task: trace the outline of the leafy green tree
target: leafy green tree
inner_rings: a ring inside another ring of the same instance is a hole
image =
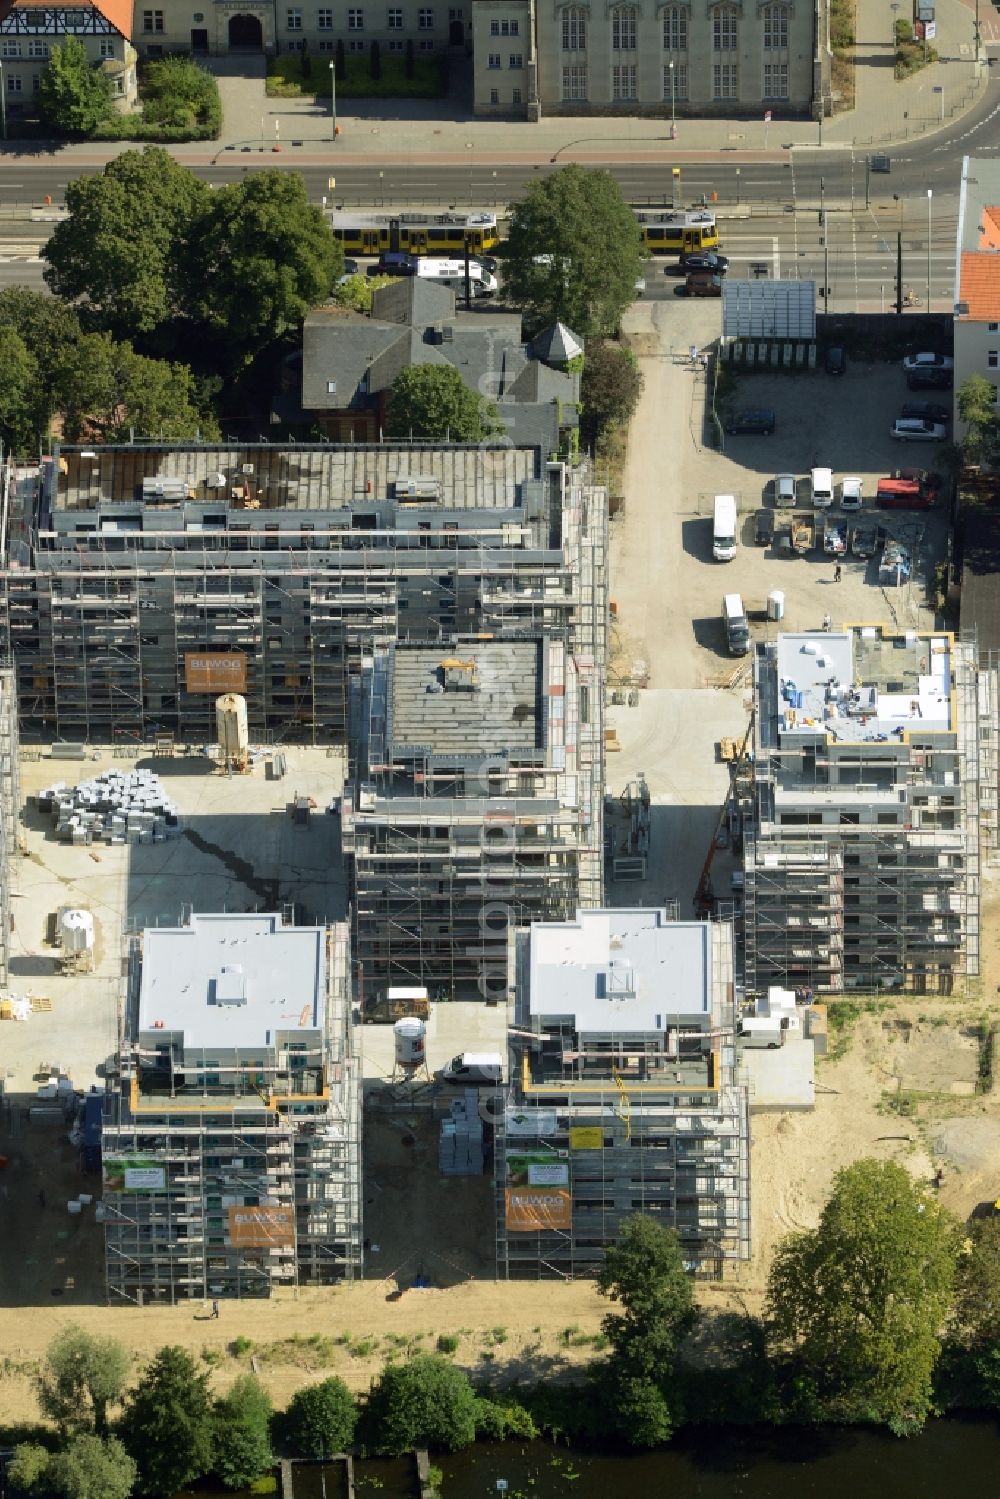
[[[227,1487],[235,1489],[247,1486],[264,1473],[273,1463],[270,1438],[271,1400],[260,1381],[252,1373],[238,1376],[227,1394],[216,1402],[214,1412],[214,1470]]]
[[[372,308],[372,299],[374,291],[393,282],[396,278],[388,275],[369,277],[361,272],[350,276],[334,289],[333,298],[338,304],[358,312],[370,312]]]
[[[988,1218],[975,1220],[970,1226],[969,1233],[960,1250],[957,1269],[955,1314],[957,1323],[969,1345],[981,1349],[991,1345],[1000,1346],[1000,1214]]]
[[[606,429],[617,424],[628,424],[636,409],[643,389],[643,378],[632,350],[624,346],[602,341],[593,341],[587,348],[581,381],[581,400],[583,407],[581,422],[581,435],[588,444],[594,444]]]
[[[222,111],[218,85],[213,74],[190,57],[173,56],[145,63],[143,78],[143,117],[145,122],[186,129],[198,126],[221,126]]]
[[[968,428],[960,445],[964,461],[968,463],[990,463],[996,458],[1000,449],[1000,434],[993,386],[984,376],[972,375],[958,389],[956,402],[959,419]]]
[[[101,1436],[107,1431],[107,1407],[119,1399],[125,1386],[129,1368],[129,1355],[116,1339],[96,1337],[71,1324],[57,1334],[48,1347],[44,1366],[37,1378],[38,1398],[43,1411],[65,1431],[94,1431]]]
[[[295,1394],[285,1414],[284,1427],[287,1442],[295,1453],[304,1457],[322,1457],[346,1450],[352,1444],[357,1415],[357,1411],[353,1395],[341,1379],[330,1377]]]
[[[138,1464],[140,1490],[149,1495],[171,1496],[211,1470],[213,1458],[213,1415],[207,1375],[181,1347],[163,1347],[145,1372],[141,1383],[129,1395],[118,1431],[127,1449]]]
[[[130,435],[178,440],[217,436],[218,428],[213,418],[199,410],[195,380],[188,366],[137,355],[129,342],[116,342],[107,333],[85,335],[76,343],[55,355],[53,379],[66,437],[72,441],[122,442],[130,440]]]
[[[63,1499],[128,1499],[136,1479],[137,1465],[116,1437],[102,1439],[94,1435],[82,1434],[73,1439],[67,1447],[50,1458],[41,1481],[42,1492]]]
[[[389,393],[387,434],[396,437],[414,437],[432,441],[475,443],[499,434],[503,430],[494,403],[466,386],[457,370],[446,365],[424,365],[405,368],[396,377]]]
[[[363,1418],[366,1444],[374,1451],[392,1456],[420,1447],[454,1450],[470,1445],[476,1438],[476,1397],[467,1376],[440,1355],[421,1355],[404,1364],[387,1364],[367,1397]]]
[[[47,417],[40,399],[40,378],[38,362],[14,327],[0,322],[0,436],[5,452],[24,457],[36,452],[39,439],[46,424]]]
[[[142,151],[128,151],[108,162],[101,174],[77,178],[66,187],[67,217],[56,226],[43,251],[46,283],[57,296],[76,304],[103,327],[125,337],[148,332],[182,312],[188,299],[180,283],[178,257],[210,189],[160,147],[149,147]]]
[[[40,1490],[50,1461],[53,1454],[45,1447],[35,1443],[21,1443],[16,1446],[13,1457],[7,1467],[7,1479],[14,1489],[30,1493]]]
[[[681,1248],[676,1233],[647,1216],[636,1214],[623,1221],[617,1244],[608,1248],[597,1280],[599,1292],[620,1305],[621,1312],[609,1312],[602,1320],[602,1330],[611,1343],[610,1363],[618,1376],[662,1382],[670,1373],[679,1346],[697,1320],[691,1280],[684,1268]]]
[[[49,60],[39,80],[38,105],[43,123],[59,133],[74,135],[88,135],[114,112],[113,96],[110,81],[100,69],[92,65],[82,41],[70,35],[63,43],[52,46]]]
[[[213,190],[189,240],[184,263],[188,307],[195,319],[221,331],[239,351],[249,355],[300,327],[309,309],[329,296],[343,268],[343,247],[332,235],[319,207],[309,202],[301,175],[271,169],[249,175],[245,180]]]
[[[538,1435],[538,1428],[530,1412],[520,1403],[504,1399],[493,1399],[478,1396],[475,1408],[475,1426],[477,1439],[501,1441],[515,1438],[533,1441]]]
[[[789,1235],[778,1249],[768,1281],[767,1308],[774,1336],[795,1353],[801,1370],[814,1381],[826,1411],[837,1419],[878,1421],[899,1432],[918,1429],[931,1409],[933,1372],[940,1353],[939,1332],[952,1306],[958,1229],[954,1219],[897,1163],[864,1159],[839,1172],[816,1230]]]
[[[537,329],[560,319],[580,335],[613,335],[618,329],[623,310],[635,299],[635,285],[645,257],[638,222],[611,173],[573,165],[531,183],[523,200],[511,206],[503,285],[507,299],[523,310],[530,325]]]

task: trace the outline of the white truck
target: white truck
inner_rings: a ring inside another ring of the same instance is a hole
[[[831,468],[812,468],[810,477],[812,505],[816,508],[827,508],[833,505],[834,491],[833,476]]]
[[[738,1038],[744,1046],[754,1048],[778,1049],[783,1045],[785,1029],[780,1016],[753,1016],[742,1017],[739,1022]]]
[[[464,260],[432,257],[417,257],[413,274],[419,278],[451,287],[459,296],[464,295],[466,274]],[[497,277],[476,261],[470,259],[468,271],[471,290],[473,298],[495,294],[498,289]]]

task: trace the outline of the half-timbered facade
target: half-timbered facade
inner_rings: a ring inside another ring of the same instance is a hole
[[[88,3],[64,4],[40,3],[36,0],[0,0],[0,57],[7,108],[12,111],[25,108],[39,89],[41,77],[53,47],[72,35],[82,42],[94,66],[102,69],[110,78],[117,106],[122,110],[130,108],[136,101],[136,53],[132,43],[132,0],[92,0]]]

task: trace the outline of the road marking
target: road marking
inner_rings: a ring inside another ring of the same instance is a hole
[[[780,279],[780,248],[778,238],[775,236],[772,240],[772,246],[773,268],[774,279]]]

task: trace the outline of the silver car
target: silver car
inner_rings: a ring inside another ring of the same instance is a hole
[[[897,440],[910,441],[940,441],[945,439],[947,435],[946,427],[942,424],[916,418],[897,418],[890,431],[890,436]]]

